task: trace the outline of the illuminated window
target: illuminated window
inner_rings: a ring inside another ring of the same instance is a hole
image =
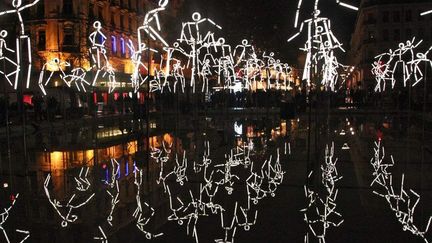
[[[115,36],[111,36],[111,49],[113,54],[116,54],[117,52],[117,47],[116,38]]]
[[[126,55],[126,51],[125,42],[124,38],[121,38],[120,41],[121,51],[121,55],[124,57]]]

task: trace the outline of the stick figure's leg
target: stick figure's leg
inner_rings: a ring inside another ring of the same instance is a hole
[[[28,36],[24,36],[26,37],[22,37],[26,40],[27,44],[27,54],[28,60],[26,82],[26,88],[29,89],[30,85],[31,72],[32,64],[32,59],[31,46],[31,42],[29,37]]]
[[[98,70],[97,71],[92,83],[92,86],[95,86],[97,80],[100,74],[101,70],[100,69]]]

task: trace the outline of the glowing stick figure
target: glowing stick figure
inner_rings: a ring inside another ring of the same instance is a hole
[[[308,39],[306,42],[305,47],[301,49],[307,53],[302,80],[307,80],[309,87],[310,85],[312,70],[312,65],[318,65],[320,61],[324,61],[323,68],[324,75],[323,77],[322,84],[332,89],[330,90],[335,90],[335,80],[337,76],[333,73],[340,65],[334,55],[334,50],[339,49],[343,51],[342,45],[336,38],[331,30],[331,21],[327,18],[319,17],[320,13],[319,9],[315,9],[313,18],[303,21],[298,32],[291,37],[288,41],[289,42],[296,38],[303,30],[305,23],[308,27]],[[319,51],[314,53],[314,50],[318,50]]]
[[[185,181],[188,181],[188,178],[186,174],[187,169],[188,165],[186,155],[186,151],[184,151],[183,156],[182,163],[179,163],[178,155],[176,155],[176,165],[173,171],[177,178],[176,177],[176,182],[177,182],[182,186],[183,186]]]
[[[428,11],[423,12],[419,15],[424,16],[432,13],[432,10],[428,10]]]
[[[148,35],[154,40],[158,40],[162,42],[164,46],[168,47],[169,46],[165,40],[161,36],[159,32],[161,32],[161,27],[159,19],[159,12],[163,11],[165,10],[168,3],[168,0],[160,0],[158,4],[159,7],[155,9],[150,11],[145,15],[143,25],[138,28],[138,42],[140,46],[143,43],[141,35],[141,31],[143,31]]]
[[[20,28],[19,35],[16,39],[16,55],[17,59],[16,63],[17,68],[17,72],[19,72],[21,68],[21,64],[25,58],[21,59],[21,41],[24,41],[26,43],[27,51],[27,75],[25,76],[26,84],[26,88],[29,88],[30,82],[31,71],[32,61],[32,56],[31,41],[29,36],[25,34],[24,22],[22,17],[21,12],[37,4],[41,0],[35,0],[31,3],[22,6],[22,0],[12,0],[12,5],[15,9],[0,12],[0,16],[7,14],[15,13],[18,19]],[[18,86],[18,75],[16,75],[14,86],[15,91]]]
[[[200,32],[200,27],[204,22],[208,22],[213,26],[219,29],[222,29],[222,27],[218,25],[212,20],[208,18],[202,18],[200,13],[196,12],[192,14],[192,21],[188,22],[182,24],[182,29],[180,39],[178,39],[179,43],[185,43],[191,47],[191,52],[190,50],[188,66],[189,67],[191,66],[192,73],[190,86],[193,87],[193,93],[195,93],[195,77],[199,72],[199,66],[198,57],[199,55],[198,50],[206,43],[214,43],[214,35],[212,32],[208,31],[204,37]]]
[[[249,218],[249,214],[250,208],[244,208],[240,206],[240,209],[244,218],[244,222],[242,223],[241,224],[237,216],[237,222],[238,226],[243,227],[243,228],[245,231],[249,231],[251,226],[255,225],[257,220],[258,212],[258,210],[255,210],[254,217],[253,221],[250,221]]]
[[[85,93],[86,91],[85,85],[90,85],[90,83],[85,79],[86,73],[86,71],[82,68],[78,67],[71,70],[70,74],[67,74],[63,79],[68,86],[70,88],[73,83],[80,93],[82,89]]]
[[[182,201],[179,197],[176,197],[177,200],[180,204],[180,206],[175,208],[174,205],[173,201],[173,197],[170,190],[169,186],[167,186],[168,196],[169,194],[170,209],[172,212],[172,213],[168,218],[169,221],[178,221],[176,222],[180,225],[183,225],[184,222],[183,221],[178,215],[179,212],[183,212],[184,207],[184,203]]]
[[[100,232],[100,236],[96,236],[95,235],[94,240],[100,240],[101,242],[102,243],[108,243],[107,235],[106,234],[103,230],[101,226],[98,226],[99,232]]]
[[[103,182],[107,185],[107,189],[106,191],[109,196],[110,196],[111,200],[111,205],[110,212],[107,218],[107,221],[110,226],[112,226],[113,214],[117,204],[120,202],[119,197],[120,193],[119,186],[120,168],[120,164],[115,159],[111,159],[111,181],[105,181]]]
[[[402,224],[402,229],[422,238],[425,242],[429,242],[426,236],[427,235],[432,221],[432,217],[429,217],[424,231],[420,230],[415,224],[415,219],[414,221],[416,207],[420,201],[420,195],[411,189],[408,192],[404,187],[405,174],[402,174],[401,184],[399,188],[395,189],[393,186],[393,180],[392,173],[388,169],[394,165],[394,161],[393,156],[390,156],[391,161],[387,163],[383,162],[385,155],[384,147],[381,146],[381,141],[375,142],[374,155],[370,162],[374,169],[373,175],[374,179],[371,184],[371,186],[376,185],[380,187],[382,192],[373,191],[373,193],[383,198],[387,201],[389,207],[394,213],[399,222]]]
[[[236,227],[235,223],[237,220],[237,212],[238,202],[236,202],[235,205],[234,210],[233,217],[230,224],[226,225],[225,226],[224,216],[224,212],[222,211],[220,212],[221,226],[224,231],[224,238],[222,239],[215,239],[215,242],[218,243],[234,243],[235,236],[237,227]],[[229,232],[232,231],[231,235],[229,235]]]
[[[303,0],[299,0],[297,6],[296,14],[295,15],[294,28],[297,28],[298,26],[300,14],[300,12]],[[348,8],[353,10],[358,11],[358,7],[356,7],[343,1],[337,0],[335,0],[338,5]],[[319,0],[315,0],[315,3],[314,5],[315,11],[318,7]]]
[[[130,40],[129,39],[128,48],[130,49],[131,55],[131,60],[134,67],[131,76],[131,83],[135,93],[138,92],[139,88],[144,84],[148,77],[146,75],[144,78],[142,74],[141,76],[141,71],[144,70],[148,71],[148,67],[142,62],[142,57],[144,52],[148,50],[157,53],[157,50],[150,48],[147,47],[145,43],[138,44],[141,46],[138,46],[138,50],[136,50],[134,45],[132,41]]]
[[[97,70],[92,83],[92,86],[95,86],[97,81],[100,76],[101,72],[103,72],[102,78],[108,74],[109,82],[109,93],[113,92],[115,88],[116,82],[115,74],[113,66],[110,63],[106,54],[107,52],[105,47],[106,37],[102,31],[102,26],[99,21],[95,21],[93,25],[94,31],[89,35],[89,39],[92,45],[89,51],[90,53],[91,59],[93,63],[93,68]]]
[[[14,85],[10,79],[12,75],[18,76],[19,71],[19,67],[17,63],[9,58],[6,54],[7,52],[11,53],[15,53],[15,50],[8,48],[5,38],[7,37],[8,33],[5,29],[0,32],[0,59],[3,63],[5,68],[12,64],[13,68],[13,71],[9,72],[5,70],[0,70],[0,74],[4,75],[4,76],[8,82],[11,86],[15,86]]]
[[[414,82],[412,86],[414,86],[416,85],[424,79],[424,74],[420,67],[423,66],[420,64],[425,64],[428,66],[432,67],[432,60],[428,59],[427,56],[430,50],[431,50],[430,48],[427,52],[423,53],[417,53],[416,55],[416,59],[415,59],[408,63],[409,64],[412,66],[412,71],[414,72],[415,84]]]
[[[45,86],[47,86],[55,72],[54,70],[48,72],[50,72],[50,73],[47,79],[45,81],[45,74],[48,70],[47,71],[47,66],[56,67],[54,68],[60,71],[60,77],[63,81],[66,76],[62,68],[62,66],[63,66],[67,67],[71,65],[67,62],[62,62],[57,58],[53,58],[53,59],[43,65],[42,69],[40,73],[38,83],[39,87],[44,95],[48,94],[46,93]],[[66,85],[67,84],[69,82],[65,81]]]
[[[69,223],[75,222],[79,217],[71,212],[74,210],[80,208],[88,204],[91,200],[94,197],[95,193],[93,193],[80,203],[74,204],[72,203],[77,195],[75,193],[68,199],[66,204],[62,204],[61,202],[56,199],[52,199],[48,188],[51,178],[51,174],[49,174],[45,180],[44,185],[44,190],[47,197],[50,203],[53,207],[56,212],[62,220],[61,225],[63,227],[67,227]],[[74,179],[77,183],[76,189],[79,191],[84,193],[88,191],[90,184],[87,179],[87,172],[84,174],[82,174],[83,170],[81,170],[79,177]],[[65,213],[61,213],[61,209],[65,209]]]
[[[253,54],[255,54],[255,50],[253,46],[250,44],[249,44],[248,40],[244,39],[243,39],[240,45],[237,45],[234,50],[233,54],[234,58],[237,58],[237,60],[235,64],[236,67],[240,65],[242,63],[246,63],[247,59]]]
[[[3,233],[4,237],[5,238],[7,243],[10,243],[10,241],[7,233],[3,226],[7,221],[10,215],[9,213],[13,208],[19,196],[19,194],[15,195],[17,196],[12,196],[11,199],[11,205],[7,208],[3,208],[2,212],[0,214],[0,229]],[[22,243],[27,240],[30,237],[30,233],[31,232],[27,231],[16,229],[15,231],[22,234],[26,235],[24,239],[23,239],[18,243]]]
[[[199,61],[200,65],[200,72],[197,74],[201,77],[202,77],[203,82],[202,83],[202,92],[208,93],[209,91],[209,83],[208,85],[209,77],[213,75],[212,69],[216,64],[215,58],[214,58],[212,54],[206,54],[203,59],[201,62],[201,60]]]
[[[174,92],[176,92],[177,88],[177,84],[180,83],[181,90],[184,94],[185,83],[185,79],[184,72],[185,66],[181,64],[181,61],[177,59],[174,59],[173,69],[171,71],[171,75],[175,78],[174,87]]]
[[[139,230],[145,234],[145,236],[148,240],[159,237],[163,235],[163,233],[155,234],[152,233],[146,230],[145,228],[153,217],[154,217],[155,211],[147,202],[142,203],[141,200],[141,193],[142,179],[143,175],[142,170],[138,169],[134,171],[135,178],[134,183],[136,186],[137,191],[136,195],[136,199],[137,207],[134,212],[133,215],[134,218],[137,219],[136,225]],[[150,215],[147,217],[144,215],[143,204],[149,209]]]

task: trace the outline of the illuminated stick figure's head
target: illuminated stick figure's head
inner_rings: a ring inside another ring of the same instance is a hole
[[[200,13],[196,12],[195,11],[192,15],[192,19],[196,22],[200,21],[201,19],[202,18]]]
[[[9,33],[5,30],[2,30],[0,33],[0,37],[2,38],[6,38],[8,34]]]
[[[418,59],[426,59],[426,54],[424,53],[417,53],[416,56]]]
[[[159,6],[164,8],[165,7],[168,5],[169,0],[160,0],[158,4],[159,4]]]
[[[226,44],[225,43],[225,39],[221,37],[221,38],[218,39],[217,44],[222,45]]]
[[[12,0],[12,5],[14,8],[18,8],[21,7],[22,4],[22,0]]]
[[[244,46],[248,45],[248,40],[244,39],[242,41],[242,45],[246,45]]]
[[[94,28],[98,30],[100,30],[102,27],[101,22],[97,21],[95,21],[93,25]]]
[[[178,48],[179,47],[179,43],[177,42],[176,42],[173,44],[174,48]]]

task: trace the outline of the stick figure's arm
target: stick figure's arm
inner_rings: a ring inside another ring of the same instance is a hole
[[[19,8],[18,7],[18,12],[20,12],[25,9],[28,8],[29,8],[37,4],[40,0],[34,0],[34,2],[32,3],[30,3]]]
[[[18,11],[14,9],[15,10],[11,10],[0,12],[0,16],[11,13],[12,13],[16,12],[14,13],[18,12]]]
[[[347,8],[357,11],[359,10],[359,8],[347,3],[343,2],[339,0],[336,0],[336,2],[337,4],[346,8]]]

